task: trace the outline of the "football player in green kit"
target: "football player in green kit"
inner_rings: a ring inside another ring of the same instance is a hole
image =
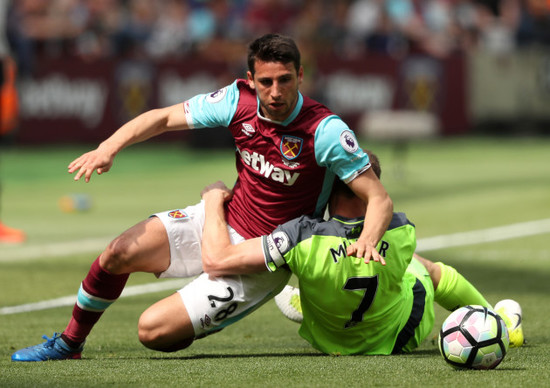
[[[417,347],[432,331],[434,320],[434,301],[450,311],[465,305],[491,306],[475,287],[453,268],[440,262],[434,263],[414,253],[416,246],[415,226],[401,213],[395,213],[389,227],[377,247],[383,259],[376,261],[365,260],[346,255],[346,247],[360,235],[364,220],[364,203],[338,179],[334,185],[329,204],[330,219],[325,221],[307,216],[300,217],[277,227],[271,234],[231,245],[227,231],[223,204],[231,197],[231,192],[221,181],[209,186],[202,193],[206,208],[206,215],[202,245],[204,272],[217,276],[275,270],[287,265],[299,280],[300,300],[303,318],[299,332],[313,347],[325,353],[347,355],[353,354],[384,355],[409,352]],[[510,334],[512,346],[521,346],[523,339],[521,323],[521,307],[509,299],[505,305],[516,311],[496,311],[505,318]],[[375,174],[380,176],[380,167],[376,156],[368,153]]]

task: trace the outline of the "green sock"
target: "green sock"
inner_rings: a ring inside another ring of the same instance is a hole
[[[452,267],[439,262],[435,263],[441,267],[441,277],[437,289],[434,294],[434,300],[441,306],[449,311],[453,311],[460,307],[468,305],[480,305],[485,307],[492,308],[491,306],[481,294],[474,286]]]

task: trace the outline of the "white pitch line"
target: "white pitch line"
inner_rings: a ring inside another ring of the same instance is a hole
[[[536,235],[550,233],[550,219],[542,219],[542,220],[519,223],[503,226],[466,232],[444,235],[421,239],[417,240],[417,248],[418,252],[435,250],[445,248],[484,243],[499,241]]]
[[[98,238],[84,239],[76,241],[72,241],[38,245],[10,247],[10,250],[0,255],[0,262],[31,260],[54,257],[55,256],[65,256],[79,254],[96,251],[99,253],[105,248],[112,239],[105,237],[103,238]]]
[[[7,315],[48,309],[75,305],[76,295],[63,297],[34,303],[25,304],[16,306],[0,307],[0,315]],[[121,298],[151,293],[168,290],[178,290],[194,279],[185,278],[187,279],[176,279],[165,281],[132,286],[125,288],[121,295]]]
[[[550,233],[550,218],[540,220],[513,224],[504,226],[459,233],[437,236],[417,240],[417,251],[422,252],[452,247],[492,242],[541,234]],[[18,257],[27,259],[35,258],[48,253],[60,255],[65,255],[77,253],[84,253],[90,250],[96,250],[100,249],[97,245],[106,245],[105,238],[80,242],[52,244],[46,247],[32,247]],[[76,299],[76,295],[64,297],[35,303],[0,308],[0,315],[5,315],[73,305]],[[179,289],[193,279],[175,279],[168,281],[158,282],[128,287],[123,291],[121,298],[172,289]]]
[[[417,240],[417,251],[428,251],[451,247],[491,242],[540,234],[550,233],[550,218],[540,220],[513,224],[474,231],[437,236]],[[10,247],[7,252],[0,253],[0,262],[7,262],[29,260],[33,260],[58,256],[64,256],[87,253],[95,251],[99,252],[110,243],[111,238],[106,237],[65,242],[30,246]]]

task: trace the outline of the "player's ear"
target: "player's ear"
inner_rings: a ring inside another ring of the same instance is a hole
[[[248,83],[250,88],[255,89],[254,79],[253,78],[253,73],[252,75],[251,71],[247,71],[247,75]]]
[[[298,84],[301,85],[303,80],[304,74],[303,66],[300,66],[298,73]]]

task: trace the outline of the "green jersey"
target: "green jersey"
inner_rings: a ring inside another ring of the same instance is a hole
[[[387,262],[386,266],[373,261],[366,265],[362,259],[347,256],[346,247],[356,241],[362,231],[364,219],[348,219],[337,216],[325,221],[304,216],[280,226],[269,235],[263,237],[263,247],[267,267],[272,271],[287,264],[299,280],[303,321],[299,331],[300,335],[318,349],[328,354],[389,354],[407,350],[406,344],[412,339],[423,315],[425,290],[415,275],[407,271],[416,247],[415,227],[403,213],[394,213],[390,226],[379,242],[377,249]]]

